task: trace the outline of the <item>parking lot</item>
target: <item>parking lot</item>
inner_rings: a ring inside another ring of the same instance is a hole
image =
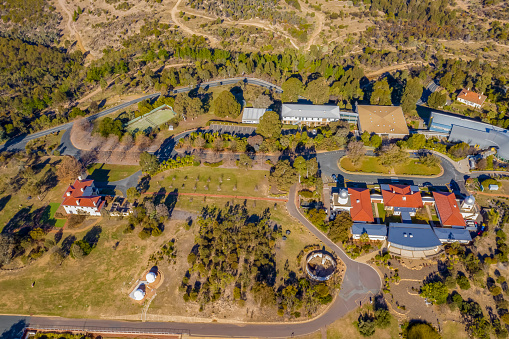
[[[212,132],[227,133],[231,135],[246,136],[250,136],[256,134],[254,133],[256,129],[255,127],[242,126],[232,125],[227,125],[211,124],[208,130]]]

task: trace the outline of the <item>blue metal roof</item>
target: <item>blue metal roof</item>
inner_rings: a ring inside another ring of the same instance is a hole
[[[478,145],[482,148],[496,147],[498,156],[504,159],[509,159],[509,130],[498,130],[486,128],[485,130],[474,129],[456,125],[454,125],[449,136],[449,141],[455,142],[462,141],[472,145]]]
[[[472,119],[467,117],[450,114],[439,113],[437,112],[432,112],[430,116],[430,120],[428,124],[430,126],[430,130],[445,131],[450,131],[454,125],[459,126],[480,130],[493,129],[493,130],[504,131],[504,129],[496,126]]]
[[[429,224],[394,223],[389,224],[388,241],[395,247],[410,250],[424,250],[433,249],[442,244]]]
[[[365,233],[366,233],[371,236],[387,236],[387,228],[385,224],[373,224],[357,223],[353,223],[351,230],[352,234],[355,235],[361,235]]]
[[[462,228],[444,228],[434,227],[434,231],[436,235],[441,242],[450,242],[459,241],[464,242],[464,241],[468,242],[472,241],[469,230]]]

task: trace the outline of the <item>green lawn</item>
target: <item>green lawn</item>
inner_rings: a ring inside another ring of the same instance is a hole
[[[139,166],[133,165],[116,165],[108,164],[94,163],[87,168],[87,170],[89,177],[99,182],[117,181],[126,178],[135,173],[141,169]]]
[[[380,219],[381,217],[382,223],[385,222],[385,218],[386,212],[384,208],[384,204],[378,203],[377,202],[377,206],[379,217]]]
[[[365,156],[359,165],[354,165],[348,157],[344,157],[340,159],[340,166],[346,170],[352,172],[378,173],[382,173],[387,174],[390,172],[390,169],[378,163],[378,158],[369,156]]]
[[[394,166],[394,169],[397,175],[436,175],[440,173],[440,167],[438,166],[430,167],[422,164],[416,159],[410,159],[404,164]]]
[[[61,228],[65,225],[66,221],[66,219],[62,219],[54,218],[56,212],[60,205],[60,203],[56,202],[54,202],[49,204],[50,208],[50,218],[54,220],[55,220],[55,227],[60,228]]]
[[[216,168],[202,167],[189,167],[177,169],[168,170],[155,176],[151,181],[149,191],[157,192],[163,188],[166,192],[203,193],[227,195],[256,196],[260,197],[268,195],[268,186],[266,176],[267,178],[270,172],[266,171],[235,169]]]
[[[348,157],[341,158],[339,163],[342,168],[348,171],[352,172],[375,173],[390,174],[390,167],[387,167],[380,164],[377,157],[369,156],[365,156],[359,165],[354,165]],[[440,167],[438,166],[430,167],[420,164],[417,159],[408,159],[406,163],[397,165],[394,166],[395,175],[435,175],[440,173]]]

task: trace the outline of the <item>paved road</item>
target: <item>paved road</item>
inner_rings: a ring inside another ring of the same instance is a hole
[[[348,181],[365,183],[369,184],[382,183],[397,180],[404,182],[411,181],[415,184],[420,185],[431,182],[435,185],[450,185],[455,186],[457,183],[460,192],[465,193],[464,182],[467,177],[476,176],[477,174],[466,175],[457,171],[453,165],[444,156],[440,156],[441,164],[444,169],[444,173],[440,177],[434,178],[420,178],[404,176],[382,176],[374,174],[373,175],[353,174],[344,172],[338,168],[337,164],[340,158],[346,155],[346,151],[344,150],[321,153],[317,154],[317,158],[322,174],[327,178],[331,178],[332,174],[337,174],[339,184],[343,184]],[[368,152],[367,155],[372,155],[372,152]]]
[[[178,88],[172,91],[175,93],[187,92],[200,87],[204,88],[213,87],[238,83],[240,81],[250,84],[259,86],[273,90],[277,93],[282,93],[282,88],[274,84],[260,79],[243,77],[237,77],[223,80],[216,80],[202,83],[196,86],[190,86]],[[65,124],[53,127],[49,129],[13,139],[12,139],[7,142],[0,148],[0,152],[5,151],[21,151],[25,149],[26,144],[30,141],[40,137],[64,130],[69,130],[75,122],[70,122]],[[123,109],[146,99],[153,99],[159,97],[161,93],[156,93],[144,96],[105,110],[87,117],[87,119],[91,121],[96,119]]]
[[[80,319],[72,319],[49,317],[30,317],[0,316],[0,330],[6,330],[20,321],[38,325],[58,327],[63,326],[71,326],[75,328],[88,329],[95,327],[112,327],[128,329],[166,330],[187,331],[194,336],[250,337],[260,337],[275,338],[297,336],[315,332],[334,322],[359,306],[360,301],[367,301],[370,297],[378,293],[381,287],[381,279],[375,270],[368,265],[352,260],[336,245],[304,218],[300,213],[295,203],[296,193],[296,184],[290,189],[290,198],[287,204],[287,208],[290,214],[300,221],[306,228],[316,236],[327,246],[336,253],[345,264],[346,270],[339,294],[328,310],[319,317],[307,322],[299,323],[250,324],[194,323],[167,322],[163,323],[153,322],[128,322],[108,320]],[[2,339],[12,338],[3,335]],[[17,332],[14,329],[11,333]]]

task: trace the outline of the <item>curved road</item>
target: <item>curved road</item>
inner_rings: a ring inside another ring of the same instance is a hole
[[[0,316],[0,330],[7,329],[18,321],[24,321],[32,325],[37,325],[47,327],[70,327],[88,330],[99,327],[104,328],[120,328],[124,330],[133,329],[144,329],[148,331],[156,329],[163,331],[188,332],[194,336],[248,337],[265,337],[276,338],[303,335],[315,332],[334,322],[359,306],[359,301],[364,301],[378,293],[381,287],[381,279],[376,271],[368,265],[356,262],[348,257],[340,248],[317,229],[299,212],[296,203],[296,184],[290,189],[290,198],[287,204],[288,212],[297,219],[326,245],[337,254],[347,267],[340,291],[331,306],[320,316],[309,321],[296,323],[259,323],[255,324],[245,323],[234,324],[214,323],[146,322],[128,322],[111,320],[79,319],[72,319],[52,317],[34,317]]]
[[[207,82],[204,82],[196,86],[190,86],[178,88],[172,91],[173,94],[188,92],[197,88],[206,88],[234,84],[240,81],[273,90],[278,93],[282,93],[282,88],[264,80],[254,78],[242,77],[236,77],[223,80],[215,80]],[[21,151],[25,149],[26,144],[30,141],[40,137],[71,128],[74,122],[69,122],[65,124],[53,127],[49,129],[9,140],[0,148],[0,152],[5,151]],[[155,93],[153,94],[147,95],[107,109],[98,113],[91,115],[85,118],[91,121],[96,119],[115,112],[147,99],[153,99],[159,97],[161,93]]]

